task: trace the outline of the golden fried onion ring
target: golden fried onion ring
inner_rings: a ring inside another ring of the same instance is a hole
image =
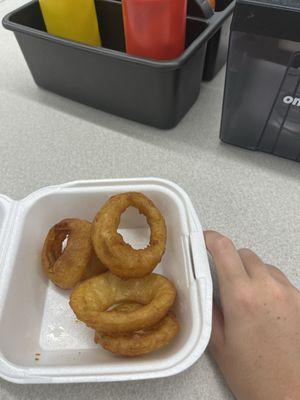
[[[70,305],[79,320],[83,321],[86,325],[98,331],[109,333],[124,333],[131,332],[153,326],[165,316],[175,301],[176,294],[176,290],[173,284],[166,278],[157,274],[152,274],[142,278],[136,279],[123,280],[114,275],[110,271],[80,283],[71,294]],[[106,311],[112,306],[125,302],[136,302],[144,305],[140,309],[127,313],[119,312],[114,310]]]
[[[101,273],[106,269],[101,262],[96,256],[93,250],[91,238],[91,223],[87,221],[79,219],[64,219],[52,227],[49,231],[45,240],[42,252],[42,264],[44,271],[51,281],[63,289],[69,289],[74,287],[79,281]],[[67,237],[67,244],[64,250],[62,250],[62,244]]]
[[[116,354],[133,357],[143,355],[157,350],[169,344],[172,339],[176,336],[179,330],[179,325],[175,317],[172,313],[168,313],[160,322],[149,328],[140,330],[132,333],[115,336],[96,331],[95,336],[95,342],[99,344],[104,348]],[[117,306],[112,310],[120,312],[127,313],[140,309],[143,305],[136,303],[129,303],[127,304],[122,304]]]
[[[160,261],[164,253],[166,244],[166,226],[163,216],[150,199],[140,193],[132,192],[128,192],[111,197],[100,210],[93,221],[92,228],[92,239],[96,254],[107,268],[116,275],[124,279],[142,277],[152,272],[152,271]],[[149,245],[143,249],[133,249],[129,244],[124,242],[123,237],[117,231],[120,221],[121,215],[130,205],[138,209],[140,213],[144,214],[151,229],[151,233]]]

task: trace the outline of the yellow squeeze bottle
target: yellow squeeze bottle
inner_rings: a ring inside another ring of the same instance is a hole
[[[40,5],[46,28],[48,33],[64,38],[96,46],[101,46],[101,42],[97,17],[94,0],[39,0]]]

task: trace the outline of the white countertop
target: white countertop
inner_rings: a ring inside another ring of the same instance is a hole
[[[300,286],[300,164],[262,153],[256,153],[220,143],[218,136],[224,79],[224,69],[211,83],[203,83],[199,99],[177,128],[169,131],[162,131],[119,118],[65,99],[38,88],[34,83],[12,32],[5,31],[1,26],[0,31],[0,152],[1,168],[0,191],[16,200],[43,186],[79,179],[154,176],[167,178],[176,182],[186,190],[194,203],[204,227],[216,229],[229,235],[241,247],[251,247],[269,263],[277,264],[299,288]],[[19,386],[0,380],[0,400],[72,399],[131,400],[189,399],[218,400],[233,399],[216,368],[208,355],[204,355],[192,368],[177,376],[160,380],[123,383]],[[0,5],[0,17],[20,4],[24,0],[1,0]]]

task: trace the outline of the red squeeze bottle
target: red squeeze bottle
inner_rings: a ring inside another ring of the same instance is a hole
[[[176,58],[181,55],[184,50],[185,46],[186,18],[187,0],[122,0],[122,7],[125,33],[126,49],[128,54],[159,60],[168,60]]]

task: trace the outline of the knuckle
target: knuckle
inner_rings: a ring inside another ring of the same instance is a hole
[[[285,301],[287,298],[287,294],[284,285],[282,285],[282,284],[271,277],[266,280],[264,286],[266,287],[265,288],[272,297],[273,298],[280,301]]]
[[[215,240],[214,245],[214,250],[217,252],[221,252],[225,250],[229,249],[233,247],[233,243],[228,237],[224,236],[221,236]]]
[[[251,250],[247,248],[242,248],[237,251],[241,254],[239,255],[248,256],[253,255],[253,254],[252,250]]]
[[[239,286],[241,287],[236,288],[233,294],[233,299],[235,303],[244,308],[250,309],[256,306],[256,302],[252,292],[249,288],[244,288],[243,286]]]
[[[272,286],[272,293],[273,295],[277,300],[284,301],[287,299],[286,291],[285,291],[283,286],[279,284],[276,283],[276,284]]]

